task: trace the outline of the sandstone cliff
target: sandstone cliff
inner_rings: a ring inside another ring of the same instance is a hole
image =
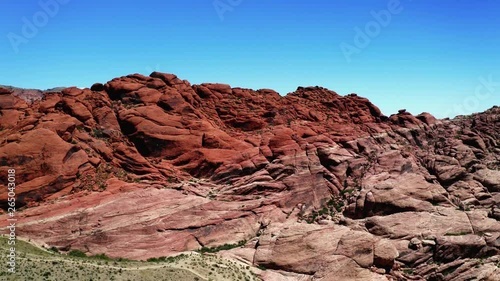
[[[18,235],[64,250],[80,249],[93,254],[105,253],[111,256],[138,259],[172,255],[180,252],[246,241],[244,246],[220,253],[269,270],[260,271],[264,280],[469,280],[499,280],[500,228],[500,108],[495,107],[485,112],[449,120],[437,120],[427,112],[416,116],[404,111],[386,117],[368,100],[354,94],[342,96],[322,87],[301,87],[284,97],[269,89],[255,90],[236,88],[223,84],[194,85],[171,74],[154,72],[149,77],[137,74],[122,77],[85,89],[69,88],[43,92],[40,96],[23,99],[23,91],[0,87],[0,183],[6,183],[7,169],[15,168],[17,177]],[[4,184],[0,189],[0,206],[7,208],[7,192]],[[0,227],[7,226],[5,214],[0,217]]]

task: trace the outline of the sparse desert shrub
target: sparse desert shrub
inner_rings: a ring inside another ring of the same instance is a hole
[[[98,255],[91,256],[91,258],[102,260],[111,260],[111,258],[106,255],[103,252],[102,254],[98,254]]]
[[[228,250],[244,246],[247,242],[246,240],[242,240],[235,244],[225,244],[220,246],[214,247],[203,247],[197,252],[204,253],[215,253],[224,250]]]
[[[91,136],[102,139],[105,138],[106,138],[106,136],[103,131],[102,129],[98,128],[93,128],[91,134]]]
[[[457,233],[447,233],[443,236],[463,236],[468,234],[470,233],[464,232],[459,232]]]
[[[49,251],[56,253],[59,253],[59,251],[56,247],[52,246],[53,247],[49,248]]]
[[[68,254],[69,256],[78,257],[86,257],[86,254],[83,252],[79,250],[75,249],[76,250],[71,250]]]

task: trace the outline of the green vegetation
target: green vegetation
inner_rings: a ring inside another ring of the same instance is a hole
[[[267,269],[265,266],[261,265],[260,265],[257,267],[261,270],[266,271]]]
[[[345,205],[344,201],[340,198],[336,197],[333,197],[327,202],[327,206],[331,209],[333,208],[335,211],[339,213],[342,212]]]
[[[138,280],[145,281],[153,280],[184,281],[208,280],[217,281],[256,281],[260,280],[252,271],[251,267],[241,263],[221,258],[215,255],[202,255],[197,253],[183,254],[173,257],[165,257],[149,259],[149,262],[141,261],[132,261],[125,259],[113,259],[103,254],[88,256],[82,251],[73,249],[66,254],[60,254],[56,247],[45,249],[17,239],[16,244],[16,273],[9,273],[6,266],[0,267],[0,280],[18,281],[75,280],[109,281],[113,280],[118,281]],[[6,237],[0,236],[0,251],[7,253],[10,246]],[[6,254],[1,254],[0,263],[7,264]]]
[[[455,266],[452,266],[444,270],[442,273],[444,276],[447,276],[452,273],[457,269],[458,269],[459,265]]]
[[[471,234],[467,232],[459,232],[457,233],[447,233],[443,236],[461,236]]]
[[[410,276],[414,274],[414,270],[410,268],[406,268],[408,269],[403,269],[403,273],[407,275],[411,275]]]
[[[309,216],[305,217],[305,221],[310,224],[315,222],[318,217],[329,216],[333,216],[338,213],[342,213],[345,207],[345,201],[348,195],[350,195],[355,190],[346,190],[341,192],[340,196],[332,196],[323,206],[319,211],[312,211]]]
[[[91,134],[91,136],[96,138],[103,139],[107,139],[107,137],[104,133],[102,129],[98,128],[93,128],[90,134]]]
[[[96,169],[95,174],[83,174],[77,173],[77,178],[81,180],[81,184],[80,188],[87,190],[99,191],[103,191],[107,189],[106,181],[113,175],[119,179],[126,182],[131,183],[136,183],[140,182],[140,178],[137,178],[129,174],[124,170],[120,168],[112,166],[108,163],[101,163]],[[87,154],[94,155],[91,150],[86,150]]]
[[[167,257],[151,258],[146,261],[151,262],[162,262],[173,263],[184,259],[188,257],[187,255],[183,254],[175,256]]]
[[[59,253],[59,251],[56,247],[53,247],[49,248],[49,251],[51,251],[55,253]]]
[[[71,250],[68,254],[69,256],[76,257],[87,257],[85,253],[79,250]]]
[[[242,240],[235,244],[225,244],[220,246],[214,247],[203,247],[199,250],[197,251],[200,253],[214,253],[225,250],[228,250],[244,246],[247,242],[246,240]]]
[[[90,256],[90,258],[101,260],[109,261],[112,260],[111,258],[104,254],[97,254],[99,255]]]
[[[456,132],[455,139],[461,139],[464,133],[464,129],[462,128],[460,129]]]

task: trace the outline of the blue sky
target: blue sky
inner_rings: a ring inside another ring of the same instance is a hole
[[[213,82],[227,83],[234,87],[259,88],[273,88],[283,95],[301,86],[323,86],[342,94],[357,93],[368,98],[389,115],[404,107],[415,115],[426,110],[439,117],[482,111],[500,103],[500,16],[500,1],[490,0],[469,1],[461,0],[376,0],[372,1],[336,0],[146,0],[142,1],[62,0],[0,0],[0,84],[43,89],[58,86],[90,87],[94,82],[105,82],[115,77],[135,73],[148,74],[155,70],[176,74],[192,83]]]

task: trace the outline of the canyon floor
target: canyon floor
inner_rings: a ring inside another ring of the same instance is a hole
[[[388,117],[367,99],[354,94],[343,96],[322,87],[301,87],[283,97],[271,89],[250,90],[212,82],[194,86],[172,74],[154,72],[149,76],[134,74],[95,84],[88,88],[61,88],[39,91],[0,86],[0,229],[7,234],[8,216],[7,170],[16,169],[17,236],[64,254],[78,250],[88,256],[105,255],[111,259],[148,260],[199,251],[198,259],[212,258],[237,266],[233,274],[274,281],[351,280],[500,280],[500,108],[496,106],[482,113],[441,120],[426,112],[415,116],[403,109]],[[174,280],[196,280],[192,272],[184,270]],[[38,263],[58,258],[43,256]]]
[[[53,249],[45,249],[25,241],[17,240],[17,269],[15,274],[2,270],[0,274],[0,279],[12,281],[75,280],[99,280],[108,281],[112,280],[121,281],[135,280],[152,281],[162,280],[167,281],[175,281],[182,280],[191,281],[212,280],[231,281],[236,280],[247,281],[260,280],[243,264],[218,257],[192,253],[184,254],[164,260],[151,260],[143,262],[119,259],[111,259],[103,254],[87,257],[78,251],[72,252],[68,255],[58,253]],[[2,237],[0,241],[0,249],[7,252],[10,247],[7,239]],[[2,254],[0,261],[3,265],[7,263],[7,258]]]

